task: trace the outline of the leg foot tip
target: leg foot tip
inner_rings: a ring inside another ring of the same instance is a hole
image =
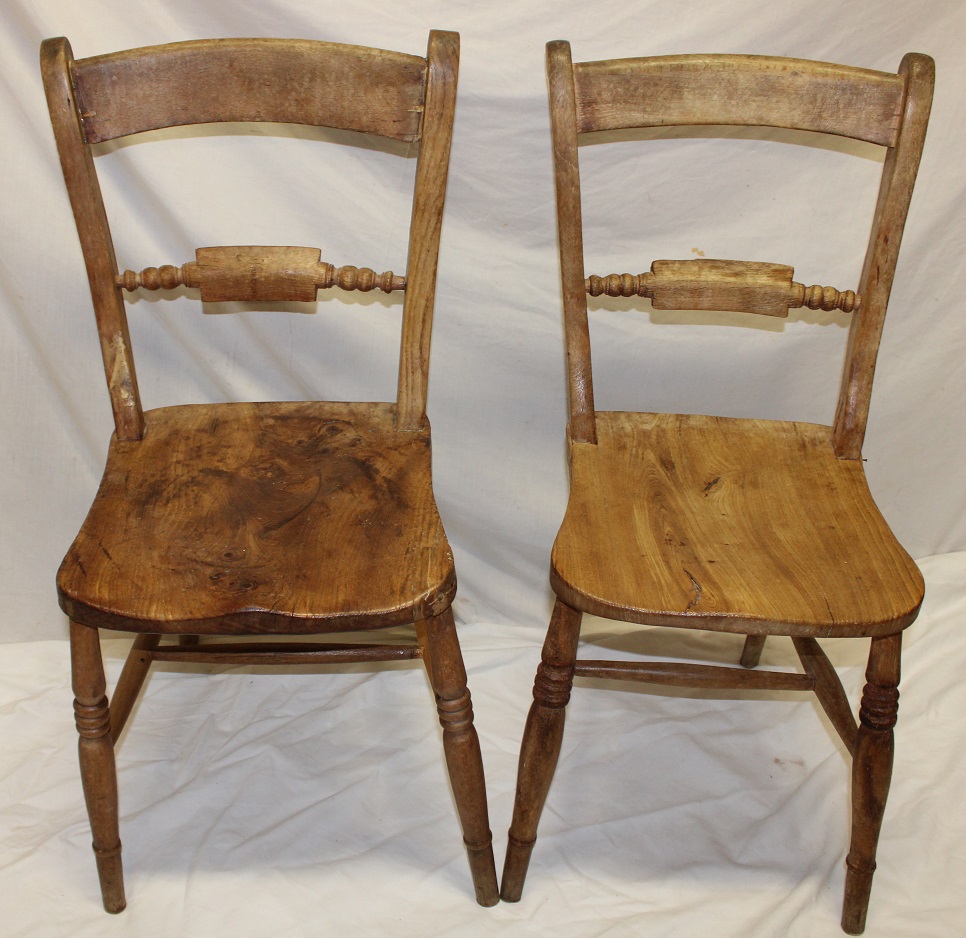
[[[518,839],[511,832],[504,865],[501,884],[501,897],[504,902],[518,902],[521,897],[535,840],[526,841]]]
[[[844,907],[840,926],[846,934],[853,935],[861,935],[864,931],[866,926],[867,908],[867,904],[860,909]]]
[[[526,866],[522,871],[510,869],[509,864],[504,870],[501,885],[500,896],[503,901],[514,903],[520,901],[522,894],[526,871]]]
[[[489,907],[496,905],[499,900],[499,894],[494,859],[491,845],[488,841],[483,847],[477,847],[467,846],[471,875],[474,886],[477,902],[480,906]]]

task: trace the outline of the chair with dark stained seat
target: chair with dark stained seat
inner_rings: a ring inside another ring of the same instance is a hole
[[[429,425],[425,413],[437,260],[455,103],[459,45],[456,33],[431,32],[426,58],[341,44],[295,40],[219,40],[177,43],[75,60],[65,39],[46,40],[40,55],[51,117],[90,281],[116,427],[99,493],[57,576],[60,603],[69,616],[80,761],[105,909],[115,913],[124,908],[114,747],[153,661],[279,665],[424,659],[436,697],[445,753],[479,903],[489,906],[498,900],[480,752],[452,610],[456,584],[453,560],[433,498]],[[94,166],[92,145],[153,129],[190,124],[262,121],[315,125],[375,135],[419,146],[406,275],[323,262],[317,248],[247,246],[200,248],[191,263],[119,272]],[[397,400],[391,403],[300,402],[201,404],[141,410],[122,291],[197,288],[203,301],[314,302],[321,288],[404,291]],[[411,643],[271,641],[216,642],[209,636],[290,636],[378,629],[408,624],[416,629]],[[108,707],[98,628],[139,633]]]
[[[907,54],[897,74],[789,59],[748,56],[678,56],[572,63],[569,43],[548,44],[548,65],[570,402],[570,498],[551,556],[551,582],[556,598],[522,743],[515,805],[500,895],[509,902],[520,899],[541,813],[560,752],[565,711],[575,675],[691,687],[813,690],[853,758],[852,824],[842,925],[851,934],[864,930],[879,832],[891,775],[902,631],[915,620],[924,594],[922,576],[883,520],[866,483],[862,453],[876,355],[931,104],[934,65],[927,55]],[[866,259],[857,292],[796,283],[791,267],[773,263],[704,259],[655,261],[644,274],[585,274],[577,137],[588,132],[679,125],[767,126],[841,135],[886,147],[885,164]],[[661,413],[595,411],[586,296],[649,297],[655,310],[723,310],[781,317],[800,306],[852,313],[844,376],[835,420],[830,425]],[[639,624],[746,634],[741,664],[755,669],[767,636],[791,636],[803,673],[758,671],[696,664],[576,659],[583,613]],[[858,722],[819,638],[869,638],[871,645]]]

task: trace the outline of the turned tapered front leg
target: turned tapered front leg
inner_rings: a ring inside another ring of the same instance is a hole
[[[473,712],[467,680],[451,609],[425,622],[417,628],[421,644],[425,643],[427,672],[435,693],[439,717],[442,728],[445,757],[461,825],[478,904],[492,907],[499,899],[488,814],[482,758],[478,737],[473,724]]]
[[[850,847],[846,862],[847,867],[842,922],[843,931],[856,936],[864,930],[874,870],[877,844],[891,780],[894,748],[893,728],[897,720],[899,692],[901,641],[901,634],[872,639],[865,686],[859,712],[859,726],[853,754],[852,799],[852,831]]]
[[[521,746],[515,802],[501,887],[501,897],[506,901],[518,901],[521,896],[539,821],[559,756],[563,733],[565,708],[570,698],[582,615],[557,599],[536,674],[533,692],[534,701],[530,708]]]
[[[119,833],[117,783],[105,679],[97,630],[71,621],[70,630],[75,719],[79,737],[79,758],[82,783],[93,836],[93,843],[104,907],[109,913],[117,913],[125,909],[125,902]]]

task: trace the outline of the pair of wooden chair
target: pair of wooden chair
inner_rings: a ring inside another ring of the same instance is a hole
[[[433,31],[426,58],[328,43],[278,40],[226,40],[180,43],[76,60],[63,38],[44,42],[41,59],[53,126],[87,267],[116,424],[101,488],[57,579],[70,628],[81,767],[105,909],[124,909],[114,745],[153,661],[286,664],[423,658],[436,696],[446,758],[479,903],[494,904],[497,890],[480,753],[451,607],[456,585],[452,559],[433,499],[426,397],[436,269],[456,91],[458,35]],[[547,46],[570,394],[571,496],[552,556],[551,581],[557,597],[524,737],[501,897],[519,900],[540,813],[559,754],[565,708],[575,673],[697,687],[813,689],[854,758],[853,817],[843,928],[858,934],[864,923],[891,766],[902,630],[914,620],[923,596],[922,578],[877,511],[865,482],[861,454],[876,353],[928,117],[933,77],[931,59],[910,54],[897,75],[788,59],[741,56],[681,56],[572,64],[567,42]],[[771,126],[842,135],[882,145],[887,153],[867,258],[857,293],[794,283],[789,266],[731,261],[655,261],[649,273],[597,276],[583,270],[578,135],[610,129],[697,124]],[[237,121],[278,121],[341,128],[419,144],[406,275],[324,263],[318,248],[204,247],[185,265],[119,272],[91,155],[94,144],[161,127]],[[202,301],[314,301],[320,288],[405,291],[396,403],[302,403],[194,405],[141,410],[122,292],[180,287],[198,288]],[[697,416],[595,412],[587,319],[587,294],[649,297],[657,309],[718,309],[782,316],[796,306],[851,311],[853,316],[838,413],[832,426]],[[747,634],[742,665],[755,668],[767,635],[790,635],[802,662],[801,675],[679,664],[576,661],[581,617],[584,612],[637,623]],[[871,638],[868,677],[857,724],[834,670],[816,640],[831,637]],[[207,636],[291,636],[381,628],[413,623],[414,644],[211,642]],[[99,627],[139,633],[109,707],[100,652]]]

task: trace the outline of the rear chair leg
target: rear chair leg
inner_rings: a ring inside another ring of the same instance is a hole
[[[473,710],[451,608],[418,626],[417,633],[428,654],[426,658],[427,672],[435,693],[439,718],[442,727],[444,751],[478,903],[484,906],[496,905],[499,897],[489,824],[482,759],[477,733],[473,725]]]
[[[765,641],[767,636],[763,635],[747,635],[740,660],[741,666],[751,669],[756,667],[759,663]]]
[[[430,686],[435,688],[432,667],[426,621],[424,620],[417,620],[414,624],[417,639],[421,652],[422,660],[426,671]]]
[[[534,701],[529,712],[521,746],[515,802],[502,880],[501,897],[504,901],[519,901],[536,837],[536,831],[560,753],[564,726],[565,709],[571,693],[582,614],[558,600],[555,604],[533,690]]]
[[[152,653],[159,643],[161,635],[153,634],[142,634],[137,637],[129,653],[111,698],[111,719],[110,723],[111,737],[116,745],[146,678],[152,662]]]
[[[118,814],[118,799],[115,763],[105,679],[97,629],[84,626],[71,621],[70,632],[75,719],[79,737],[79,758],[82,783],[93,836],[93,843],[104,908],[111,913],[121,912],[125,906]]]
[[[842,923],[843,931],[857,936],[864,931],[873,875],[877,843],[891,780],[894,749],[893,728],[897,722],[900,670],[901,638],[900,634],[872,639],[865,686],[859,712],[859,726],[853,754],[852,793],[852,837],[848,855]]]

